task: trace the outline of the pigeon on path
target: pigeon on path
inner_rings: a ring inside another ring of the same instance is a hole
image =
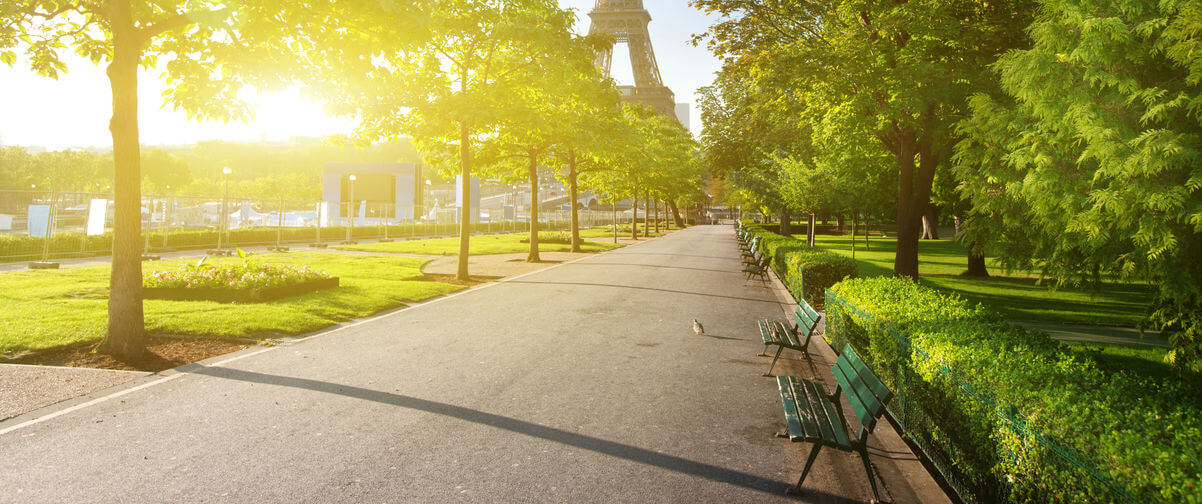
[[[693,328],[696,335],[704,335],[705,333],[704,328],[698,320],[694,319],[693,322]]]

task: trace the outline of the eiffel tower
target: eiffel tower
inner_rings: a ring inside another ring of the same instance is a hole
[[[627,42],[635,82],[635,86],[618,86],[624,102],[646,105],[669,117],[677,119],[674,93],[663,84],[657,65],[648,30],[651,17],[641,0],[597,0],[595,8],[588,14],[591,19],[590,34],[605,34],[614,37],[615,42]],[[597,53],[595,61],[598,67],[603,69],[606,75],[610,75],[613,55],[613,46]]]

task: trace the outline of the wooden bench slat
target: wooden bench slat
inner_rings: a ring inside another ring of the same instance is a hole
[[[831,427],[831,423],[825,414],[825,409],[820,405],[824,400],[824,394],[816,390],[813,383],[808,380],[796,379],[797,393],[800,401],[803,397],[812,427],[810,440],[829,444],[834,438],[834,433]]]
[[[876,424],[874,414],[876,410],[873,405],[877,400],[863,383],[859,376],[844,359],[840,359],[836,364],[833,373],[837,381],[844,391],[857,417],[865,427]]]
[[[761,337],[765,345],[770,344],[775,342],[774,334],[774,330],[771,325],[773,321],[765,320],[759,320],[757,323],[760,331]]]
[[[892,393],[884,383],[871,371],[863,360],[853,351],[848,351],[846,357],[856,372],[864,381],[882,405],[887,404],[892,397]]]
[[[782,405],[784,410],[788,435],[790,439],[795,441],[805,437],[805,432],[802,427],[798,416],[796,399],[794,393],[790,377],[784,376],[778,376],[778,384],[782,400]]]
[[[840,415],[834,404],[826,393],[821,384],[807,380],[806,383],[809,388],[814,408],[819,427],[823,434],[823,442],[830,446],[842,449],[850,448],[850,442]]]

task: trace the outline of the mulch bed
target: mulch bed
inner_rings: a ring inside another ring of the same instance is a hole
[[[254,345],[235,341],[207,339],[186,339],[151,336],[147,342],[146,353],[141,360],[129,362],[120,361],[104,354],[96,353],[95,349],[100,343],[79,346],[67,347],[3,362],[4,363],[61,366],[122,370],[157,372],[247,348]]]

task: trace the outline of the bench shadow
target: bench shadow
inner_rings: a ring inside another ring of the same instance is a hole
[[[780,304],[779,300],[771,299],[759,299],[744,297],[688,291],[647,287],[624,285],[598,283],[576,282],[542,281],[524,280],[512,280],[502,282],[508,284],[532,284],[555,285],[570,285],[592,287],[608,287],[626,289],[644,290],[671,293],[701,296],[746,301],[768,303],[776,305]]]
[[[295,388],[338,395],[440,415],[533,437],[705,479],[771,494],[782,495],[791,485],[752,474],[661,453],[630,445],[529,422],[518,419],[445,403],[341,384],[309,379],[268,374],[222,367],[185,366],[179,371],[216,378]],[[807,489],[805,497],[814,497],[823,502],[859,502],[825,492]]]

